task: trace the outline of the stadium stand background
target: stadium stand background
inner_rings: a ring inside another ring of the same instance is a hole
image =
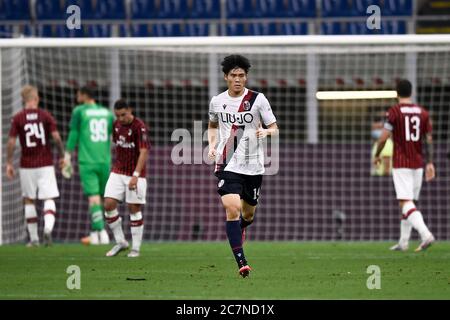
[[[108,37],[112,36],[129,37],[192,36],[225,35],[243,36],[248,35],[260,36],[264,35],[349,34],[397,34],[414,33],[418,24],[423,32],[433,32],[433,28],[440,27],[439,31],[444,30],[448,20],[435,18],[449,13],[449,1],[378,0],[210,0],[41,0],[0,0],[0,37]],[[383,19],[380,31],[366,29],[367,7],[373,4],[380,6]],[[78,30],[70,30],[66,28],[66,20],[69,15],[65,9],[72,4],[80,6],[83,26]]]
[[[358,108],[320,107],[319,145],[307,144],[307,93],[306,62],[294,56],[289,61],[283,57],[269,56],[269,60],[257,60],[248,86],[266,94],[277,109],[277,118],[284,129],[281,134],[283,143],[281,170],[266,186],[257,227],[250,235],[251,240],[383,240],[396,238],[398,233],[398,210],[395,201],[387,202],[383,199],[394,199],[391,178],[374,180],[367,174],[369,166],[370,132],[371,115],[387,108],[390,102],[372,102]],[[445,32],[448,24],[448,1],[381,0],[377,1],[311,0],[207,0],[175,1],[140,0],[128,1],[96,0],[61,1],[49,0],[0,0],[0,36],[5,37],[141,37],[162,36],[340,34],[395,34]],[[223,212],[213,186],[216,182],[209,166],[170,166],[170,156],[173,143],[168,139],[175,128],[184,128],[192,132],[193,121],[200,119],[207,123],[205,108],[210,98],[208,78],[194,79],[186,75],[196,74],[194,68],[177,73],[178,56],[161,53],[143,53],[123,49],[120,56],[120,91],[122,96],[135,104],[137,115],[147,121],[151,128],[152,154],[149,160],[151,174],[145,218],[149,225],[145,240],[210,240],[225,239],[220,217],[210,212]],[[76,90],[81,84],[95,87],[97,100],[107,106],[111,106],[111,89],[108,85],[109,64],[102,50],[57,49],[23,49],[27,80],[38,86],[43,106],[55,114],[63,139],[67,138],[70,113],[75,105]],[[364,78],[358,65],[370,69],[369,59],[351,60],[331,54],[317,85],[323,90],[392,89],[397,79],[403,75],[399,56],[374,62],[385,67]],[[445,168],[449,119],[450,81],[445,65],[432,67],[426,58],[418,58],[418,70],[424,70],[417,85],[417,99],[432,111],[437,143],[437,168]],[[64,180],[58,175],[62,197],[57,204],[65,210],[55,228],[55,241],[76,241],[89,231],[86,202],[82,194],[77,174],[71,181]],[[428,217],[439,239],[450,239],[450,223],[447,214],[450,181],[440,169],[441,182],[423,191],[423,208],[437,208],[436,212]],[[21,227],[4,236],[5,242],[24,240],[25,230],[22,220],[19,189],[16,181],[5,183],[4,188],[18,192],[4,220]],[[365,8],[371,4],[379,4],[382,10],[382,29],[372,31],[367,29]],[[65,25],[68,15],[64,10],[71,3],[81,7],[82,29],[69,31]],[[263,62],[273,62],[277,65],[296,66],[280,73],[284,78],[268,77],[269,72],[263,72]],[[335,209],[346,213],[347,218],[341,234],[336,229]],[[205,70],[204,58],[189,55],[190,66],[200,66]],[[5,92],[2,113],[13,113],[6,97],[13,96]],[[370,203],[366,209],[366,194],[374,190],[381,190]],[[320,155],[324,160],[311,167],[309,155]],[[267,213],[271,210],[279,210],[276,222],[272,221]],[[345,165],[349,151],[353,156],[352,169]],[[356,174],[349,184],[346,174],[351,171]],[[9,129],[8,119],[4,119],[4,130]],[[349,139],[353,144],[341,147]],[[75,59],[76,70],[69,59]],[[297,195],[287,199],[284,194]],[[226,89],[221,82],[219,90]]]

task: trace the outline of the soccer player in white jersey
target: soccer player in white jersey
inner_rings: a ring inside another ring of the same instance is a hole
[[[215,160],[215,174],[219,180],[218,191],[226,212],[226,231],[228,239],[239,269],[239,274],[244,278],[248,276],[251,269],[246,260],[243,249],[243,243],[245,236],[245,230],[253,221],[262,182],[262,176],[264,172],[264,155],[262,141],[267,135],[278,135],[278,126],[270,105],[264,94],[253,91],[246,88],[247,77],[251,62],[245,57],[240,55],[229,55],[221,63],[224,76],[228,89],[211,99],[209,110],[208,138],[209,144],[209,157]]]

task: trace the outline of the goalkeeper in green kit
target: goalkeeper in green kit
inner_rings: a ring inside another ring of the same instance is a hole
[[[112,127],[114,120],[114,115],[110,110],[96,103],[94,99],[92,90],[88,87],[81,87],[77,93],[77,101],[79,104],[72,112],[70,123],[70,130],[66,147],[65,161],[62,170],[62,175],[66,178],[70,178],[72,174],[71,155],[78,144],[78,155],[79,173],[84,194],[88,197],[89,205],[89,211],[91,219],[91,230],[90,235],[81,239],[82,244],[109,244],[109,237],[107,232],[104,227],[105,225],[103,215],[102,198],[110,172],[111,162],[111,152],[110,148],[112,131]]]

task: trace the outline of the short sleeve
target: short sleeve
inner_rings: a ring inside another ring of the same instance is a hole
[[[214,99],[211,99],[209,107],[209,121],[214,122],[218,122],[218,116],[216,112],[214,110]]]
[[[261,93],[260,111],[261,117],[263,121],[266,126],[270,125],[276,122],[276,118],[272,111],[272,109],[269,102],[266,97],[262,94]]]
[[[136,136],[137,134],[136,142],[137,140],[137,144],[139,147],[139,149],[143,149],[144,148],[148,149],[149,147],[148,130],[145,125],[140,125],[137,129]]]
[[[392,131],[394,127],[395,121],[395,111],[394,113],[392,108],[386,112],[386,119],[384,124],[384,128],[387,130]]]
[[[10,138],[11,137],[17,137],[18,133],[19,133],[17,117],[13,117],[13,119],[11,121],[11,125],[9,133]]]

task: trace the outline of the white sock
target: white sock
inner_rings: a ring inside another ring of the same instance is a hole
[[[418,232],[419,233],[422,240],[423,241],[427,239],[431,236],[431,233],[425,224],[421,212],[416,210],[416,211],[409,215],[408,219],[411,224]]]
[[[100,243],[99,240],[99,235],[97,231],[91,231],[90,234],[90,244],[93,245],[98,245]]]
[[[109,244],[109,240],[110,242],[109,236],[106,230],[107,229],[102,229],[102,230],[98,232],[99,236],[100,245],[101,244]]]
[[[408,220],[402,219],[401,222],[400,231],[401,231],[399,243],[402,246],[408,246],[408,243],[411,235],[412,227],[412,226]]]
[[[134,250],[139,251],[141,246],[143,234],[143,230],[144,230],[142,214],[141,212],[136,212],[138,213],[130,214],[130,220],[132,239],[132,250]]]
[[[403,205],[402,211],[403,215],[415,230],[417,230],[422,240],[423,241],[427,239],[431,234],[424,222],[421,212],[417,210],[414,203],[411,200]]]
[[[27,229],[29,234],[30,240],[34,242],[38,242],[39,241],[38,232],[38,225],[36,209],[34,204],[26,204],[24,209],[25,213],[25,217],[27,224]]]
[[[46,200],[44,203],[44,233],[49,234],[51,233],[54,227],[55,221],[56,206],[54,200]]]
[[[116,243],[123,243],[125,240],[125,238],[122,227],[122,220],[119,216],[117,209],[105,213],[106,220],[113,233]]]

